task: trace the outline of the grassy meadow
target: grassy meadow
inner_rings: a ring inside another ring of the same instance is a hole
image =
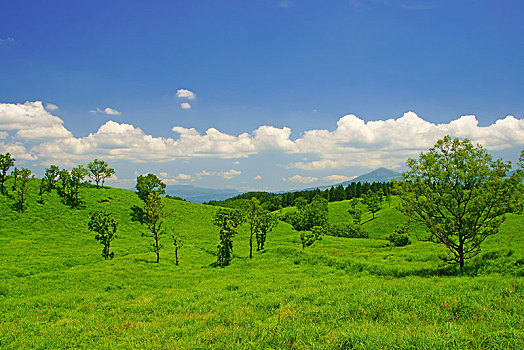
[[[173,245],[169,235],[163,236],[159,265],[149,247],[151,240],[140,236],[147,228],[133,220],[133,207],[142,205],[135,192],[113,188],[84,188],[81,192],[85,205],[78,209],[67,207],[55,192],[45,197],[45,204],[38,204],[36,179],[24,214],[14,210],[14,199],[0,195],[0,349],[49,349],[72,348],[105,349],[523,349],[524,343],[524,216],[509,214],[499,233],[487,239],[479,256],[467,261],[463,273],[450,266],[442,266],[438,254],[446,254],[444,247],[420,240],[425,234],[423,227],[416,227],[411,237],[412,243],[405,247],[393,247],[385,239],[404,219],[396,208],[397,202],[386,203],[373,221],[367,212],[362,219],[370,239],[354,239],[325,236],[311,247],[302,250],[298,233],[283,221],[267,236],[266,249],[249,260],[248,227],[245,223],[234,240],[235,258],[230,266],[223,268],[211,267],[218,242],[218,228],[210,223],[217,208],[168,198],[165,202],[174,212],[167,222],[168,227],[186,242],[179,253],[180,265],[175,266]],[[103,261],[102,246],[86,228],[92,210],[109,210],[119,223],[117,238],[112,242],[113,260]],[[348,201],[329,203],[330,223],[350,221]]]

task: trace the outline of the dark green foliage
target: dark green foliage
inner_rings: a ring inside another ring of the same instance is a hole
[[[358,225],[360,225],[361,224],[362,212],[361,210],[357,208],[357,206],[360,202],[358,198],[354,198],[350,200],[350,209],[349,207],[348,212],[353,218],[353,222]]]
[[[81,165],[77,166],[79,167],[73,168],[70,172],[66,169],[58,170],[58,178],[61,183],[61,187],[57,188],[58,194],[62,197],[66,204],[72,207],[81,207],[82,201],[80,195],[80,188],[86,176],[87,176],[88,170]]]
[[[156,191],[152,191],[148,196],[145,202],[143,210],[142,222],[148,227],[148,231],[143,233],[142,236],[152,238],[153,242],[151,243],[152,251],[155,252],[157,258],[155,263],[159,263],[159,253],[163,246],[160,241],[162,237],[166,232],[166,229],[164,225],[164,219],[170,215],[171,211],[167,210],[165,204],[160,196]]]
[[[245,210],[246,210],[247,220],[250,226],[250,237],[249,241],[250,251],[249,255],[250,259],[252,258],[253,242],[253,236],[259,233],[261,223],[263,218],[264,210],[260,204],[260,203],[256,198],[252,198],[247,204]]]
[[[300,238],[302,245],[302,249],[304,249],[309,246],[313,245],[317,240],[321,240],[322,236],[325,232],[324,227],[320,226],[313,226],[310,231],[301,231],[300,234]]]
[[[297,212],[285,214],[282,218],[285,221],[291,224],[296,231],[310,231],[315,226],[327,227],[328,219],[328,201],[320,196],[316,196],[310,204],[299,203],[299,208]]]
[[[368,238],[369,234],[363,229],[361,225],[349,222],[350,223],[344,223],[330,224],[327,234],[337,237],[354,238]]]
[[[89,177],[95,181],[97,189],[99,186],[100,181],[103,187],[106,178],[109,178],[115,174],[115,169],[110,168],[106,162],[102,160],[95,159],[87,165],[88,172]]]
[[[143,201],[147,201],[149,194],[154,193],[160,195],[165,194],[165,190],[166,186],[156,175],[152,174],[148,174],[146,175],[142,175],[137,177],[137,182],[135,188],[136,188],[138,197]]]
[[[522,170],[518,170],[508,177],[508,172],[511,168],[510,164],[500,160],[494,160],[481,145],[474,146],[468,139],[461,141],[447,136],[439,141],[427,153],[421,153],[419,159],[409,159],[407,163],[409,170],[402,175],[406,181],[398,182],[398,190],[402,203],[402,210],[409,217],[424,224],[430,233],[430,240],[445,245],[449,254],[440,258],[446,262],[459,264],[460,268],[464,268],[464,261],[473,257],[481,252],[480,244],[488,237],[497,233],[499,228],[516,197],[522,195],[519,190],[522,180]]]
[[[407,246],[405,245],[411,244],[411,239],[410,241],[409,235],[412,231],[413,229],[412,224],[410,220],[408,220],[395,229],[395,232],[386,237],[387,240],[395,246],[398,247]]]
[[[379,193],[375,192],[374,192],[370,189],[362,196],[363,200],[363,204],[367,205],[368,210],[372,213],[373,220],[375,217],[375,213],[379,211],[381,208],[381,198]]]
[[[50,167],[45,170],[45,174],[43,180],[45,180],[46,184],[46,188],[50,189],[51,190],[55,188],[60,172],[59,167],[55,165],[51,165]]]
[[[266,211],[263,212],[261,220],[259,230],[256,235],[257,243],[257,251],[263,250],[267,236],[267,233],[271,232],[278,223],[276,216]]]
[[[217,260],[216,265],[222,267],[229,265],[232,259],[233,247],[233,237],[238,231],[239,226],[246,220],[243,214],[239,211],[235,209],[219,209],[216,213],[212,220],[213,224],[220,228],[219,239],[219,243],[217,249]]]
[[[117,222],[110,213],[103,211],[96,211],[91,213],[91,217],[88,223],[88,229],[92,231],[96,232],[95,239],[101,243],[104,247],[101,256],[106,260],[114,258],[114,252],[110,252],[110,247],[111,241],[116,238],[116,233],[118,224]]]
[[[6,154],[0,154],[0,194],[5,194],[5,191],[4,184],[7,177],[7,173],[10,167],[14,166],[15,160],[8,151]]]
[[[15,188],[15,192],[17,200],[17,207],[19,211],[23,213],[25,208],[25,202],[30,191],[30,187],[28,185],[29,179],[30,181],[31,171],[26,168],[22,168],[19,172],[19,179]]]

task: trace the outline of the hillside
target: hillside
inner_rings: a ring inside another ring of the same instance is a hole
[[[364,216],[364,227],[370,234],[370,239],[347,239],[327,236],[304,251],[300,247],[298,233],[282,221],[268,237],[267,249],[248,259],[248,228],[245,224],[234,240],[235,259],[228,268],[212,268],[219,230],[210,223],[216,207],[169,199],[165,201],[174,212],[167,222],[168,229],[180,235],[185,244],[180,253],[180,267],[174,264],[172,242],[165,236],[159,265],[154,263],[154,253],[149,252],[149,240],[140,235],[146,229],[132,219],[132,207],[142,205],[134,192],[112,188],[86,188],[81,191],[86,207],[74,210],[63,204],[55,192],[48,196],[45,205],[36,202],[36,188],[32,190],[26,213],[14,212],[12,199],[0,195],[0,341],[1,349],[38,348],[215,349],[292,348],[338,349],[429,348],[524,348],[524,342],[524,301],[524,216],[509,215],[500,232],[486,241],[481,255],[467,262],[465,274],[459,274],[455,268],[441,267],[437,255],[444,252],[440,246],[416,240],[424,234],[419,226],[412,236],[412,245],[394,249],[383,238],[405,219],[395,208],[396,202],[378,212],[374,221]],[[113,243],[114,259],[106,262],[100,256],[102,247],[87,229],[89,212],[101,209],[110,211],[119,222],[118,237]],[[330,222],[349,221],[348,201],[329,203]]]

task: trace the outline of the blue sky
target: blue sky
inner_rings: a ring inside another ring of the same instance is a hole
[[[95,157],[105,159],[118,170],[113,185],[132,187],[137,174],[152,172],[165,175],[166,182],[207,187],[276,190],[324,185],[383,166],[401,170],[406,158],[428,148],[443,132],[481,142],[496,155],[514,161],[524,144],[524,3],[520,1],[429,0],[289,1],[4,1],[0,3],[0,105],[0,152],[9,151],[17,156],[17,165],[30,167],[39,175],[47,164],[56,163],[65,166],[84,164]],[[41,134],[27,132],[37,124]]]

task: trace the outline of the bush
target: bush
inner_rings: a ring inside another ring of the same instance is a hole
[[[361,225],[356,224],[352,223],[341,223],[339,224],[333,224],[329,225],[328,234],[332,236],[338,237],[353,238],[369,238],[369,234],[363,229]]]
[[[408,235],[396,232],[395,232],[386,237],[386,239],[395,246],[398,247],[405,246],[411,243],[411,242]]]

